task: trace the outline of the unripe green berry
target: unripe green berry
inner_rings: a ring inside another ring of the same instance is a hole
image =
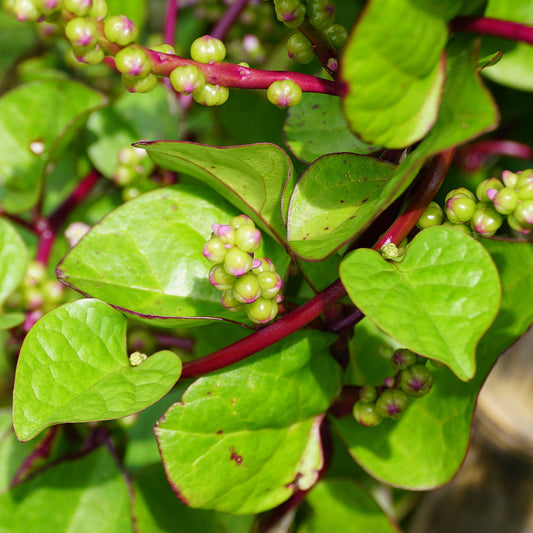
[[[522,223],[517,220],[513,214],[512,214],[507,217],[507,221],[511,229],[524,235],[530,234],[533,228],[531,225],[525,224]]]
[[[495,234],[503,222],[502,216],[496,211],[494,209],[483,204],[478,204],[471,219],[471,226],[474,231],[485,237],[489,237]]]
[[[345,43],[347,39],[348,35],[347,29],[343,26],[339,24],[333,24],[324,30],[325,35],[333,46],[338,49],[342,47]]]
[[[298,32],[291,35],[288,40],[287,45],[288,56],[299,63],[306,64],[310,62],[314,59],[315,55],[313,51],[311,42],[301,33]]]
[[[193,90],[193,97],[196,102],[202,105],[209,106],[215,106],[224,104],[227,100],[229,96],[229,90],[226,86],[214,85],[206,82],[204,85]]]
[[[172,85],[175,90],[184,94],[189,94],[205,85],[205,78],[195,65],[188,65],[186,66],[180,66],[176,68],[171,72],[169,77]]]
[[[235,299],[232,289],[224,291],[221,300],[222,305],[227,309],[233,312],[241,311],[245,307],[242,303]]]
[[[266,324],[275,318],[278,312],[278,305],[274,300],[270,299],[259,298],[245,307],[249,319],[256,324]]]
[[[446,196],[445,201],[446,204],[451,198],[457,197],[461,197],[468,198],[474,202],[476,201],[476,197],[475,196],[471,191],[464,187],[459,188],[451,190]]]
[[[137,166],[147,155],[146,151],[140,148],[132,146],[125,146],[119,150],[117,154],[117,158],[120,164],[133,168]]]
[[[135,41],[138,35],[138,28],[134,22],[124,15],[119,15],[110,17],[105,21],[103,29],[105,37],[111,42],[117,43],[121,46],[125,46]]]
[[[249,253],[244,252],[238,248],[234,247],[226,251],[223,264],[225,269],[228,273],[238,277],[242,276],[250,271],[253,264],[253,260]]]
[[[254,274],[258,275],[263,272],[275,272],[275,267],[272,261],[268,258],[262,258],[257,260],[261,262],[258,266],[253,268],[252,271]]]
[[[305,19],[306,9],[304,4],[299,0],[274,0],[274,5],[277,19],[285,24],[288,28],[295,28],[301,25]]]
[[[249,304],[257,300],[261,295],[261,289],[257,277],[253,274],[249,273],[237,279],[233,286],[233,295],[235,299],[242,303]]]
[[[34,0],[34,3],[37,7],[42,13],[44,15],[48,17],[56,12],[58,12],[62,6],[61,5],[61,0]]]
[[[211,237],[206,243],[203,248],[203,255],[211,262],[217,264],[223,263],[223,262],[228,251],[224,243],[220,238],[216,237]]]
[[[192,60],[202,63],[214,63],[223,61],[226,55],[226,48],[222,41],[209,35],[205,35],[198,38],[193,41],[190,52]]]
[[[104,20],[108,13],[108,6],[106,0],[93,0],[91,8],[89,12],[89,17],[93,18],[99,21]]]
[[[383,417],[390,417],[396,420],[404,412],[408,405],[408,397],[401,389],[390,389],[384,391],[376,401],[376,410],[379,415]]]
[[[394,370],[398,371],[406,369],[417,362],[417,354],[405,348],[402,348],[395,351],[391,359],[391,364]]]
[[[272,83],[267,90],[267,97],[270,102],[281,108],[297,105],[302,100],[302,91],[298,84],[291,80],[279,80]]]
[[[27,266],[23,277],[22,284],[22,288],[29,287],[34,287],[42,284],[47,277],[46,267],[41,263],[37,261],[31,261]]]
[[[175,55],[176,52],[174,47],[170,44],[159,44],[161,45],[151,46],[150,49],[156,52],[163,53],[171,55]]]
[[[92,6],[92,0],[63,0],[63,8],[67,11],[77,16],[78,17],[82,17],[87,16]]]
[[[480,202],[486,202],[492,199],[498,191],[504,187],[502,182],[496,178],[493,177],[488,179],[484,180],[477,186],[476,191],[476,195]],[[493,192],[489,193],[489,191],[495,191]]]
[[[226,291],[232,288],[237,278],[232,275],[227,273],[221,264],[215,264],[211,269],[209,273],[209,280],[212,285],[219,290]]]
[[[468,222],[472,217],[474,213],[476,205],[475,199],[466,196],[456,195],[458,196],[453,196],[446,201],[445,212],[451,223],[458,224]]]
[[[359,391],[359,397],[361,401],[361,402],[368,403],[372,403],[376,401],[377,397],[377,391],[375,387],[368,385],[364,385]]]
[[[377,411],[375,403],[367,403],[362,401],[358,401],[354,404],[353,411],[353,415],[356,421],[360,424],[367,427],[373,427],[378,425],[382,421],[382,417]]]
[[[420,364],[416,364],[400,372],[400,388],[407,394],[414,397],[420,397],[426,395],[431,390],[433,383],[433,377],[427,366]]]
[[[78,60],[83,63],[91,65],[95,65],[101,63],[104,58],[104,53],[102,49],[97,45],[93,48],[91,48],[80,55],[76,56]],[[76,52],[76,50],[73,51]]]
[[[226,244],[235,245],[236,239],[236,232],[234,228],[229,225],[221,224],[213,224],[212,227],[213,235],[219,238]]]
[[[496,211],[503,215],[508,215],[512,213],[517,207],[518,203],[518,195],[514,188],[509,187],[505,187],[500,189],[493,199],[493,204]]]
[[[238,229],[242,226],[249,225],[247,226],[255,227],[255,225],[252,219],[246,215],[242,214],[232,218],[230,222],[230,224],[233,228],[237,230]]]
[[[533,175],[530,179],[517,186],[517,195],[520,200],[524,200],[533,199]]]
[[[508,170],[506,170],[502,172],[502,180],[507,187],[515,187],[518,181],[519,175]]]
[[[113,180],[118,186],[123,187],[128,185],[135,181],[137,177],[137,173],[133,167],[122,165],[118,165],[114,170],[112,178]]]
[[[335,16],[334,7],[330,0],[307,0],[306,4],[307,6],[307,15],[311,25],[318,29],[324,29],[329,27],[333,24]]]
[[[526,227],[529,226],[533,226],[533,199],[531,200],[527,200],[521,201],[516,209],[513,214],[517,221]]]
[[[283,285],[281,277],[275,272],[262,272],[257,275],[257,280],[262,292],[262,297],[268,299],[275,298],[279,293]]]
[[[117,53],[115,57],[115,63],[118,71],[131,77],[146,77],[150,72],[151,64],[145,52],[140,48],[129,46],[124,48]]]
[[[256,251],[260,247],[261,241],[261,232],[257,229],[249,225],[245,225],[247,226],[242,226],[235,230],[235,246],[246,252],[252,253]]]
[[[88,48],[95,45],[98,37],[96,24],[94,20],[81,17],[77,17],[70,20],[65,27],[65,35],[75,48],[76,47]]]
[[[416,224],[419,229],[424,229],[429,227],[441,225],[442,223],[444,216],[442,208],[435,202],[433,200],[428,206]]]
[[[134,93],[146,93],[152,91],[156,87],[157,83],[157,77],[153,74],[149,73],[148,75],[140,77],[130,76],[122,74],[121,78],[122,82],[129,92]]]
[[[36,21],[42,14],[35,1],[36,0],[15,0],[13,7],[13,12],[17,18],[18,21]]]

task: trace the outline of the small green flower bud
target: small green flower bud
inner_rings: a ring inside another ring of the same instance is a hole
[[[63,8],[69,12],[79,17],[83,17],[87,15],[90,11],[92,6],[92,0],[63,0]]]
[[[105,21],[103,30],[106,38],[111,42],[117,43],[121,46],[126,46],[134,42],[138,35],[138,28],[134,22],[124,15],[119,15],[110,17]]]
[[[514,188],[509,187],[505,187],[500,189],[494,197],[493,200],[494,207],[496,211],[503,215],[508,215],[512,213],[516,208],[518,204],[518,195]]]
[[[523,235],[528,235],[533,228],[531,225],[521,223],[517,220],[513,214],[512,214],[507,217],[507,221],[511,229]]]
[[[377,391],[375,387],[368,385],[364,385],[359,391],[359,397],[361,401],[361,402],[368,403],[372,403],[376,401],[377,397]]]
[[[299,63],[306,64],[310,62],[314,59],[315,55],[313,51],[311,42],[301,33],[298,32],[291,35],[288,40],[287,45],[288,56]]]
[[[521,201],[516,209],[513,214],[518,222],[525,226],[533,226],[533,199]]]
[[[515,187],[517,183],[519,176],[519,175],[508,170],[506,170],[502,172],[502,180],[507,187]]]
[[[261,232],[257,229],[249,225],[245,225],[238,228],[235,232],[235,245],[242,250],[249,253],[254,252],[260,247],[261,241]]]
[[[212,285],[219,290],[226,291],[232,288],[234,284],[237,279],[236,276],[227,273],[221,264],[215,264],[211,269],[209,273],[209,280]]]
[[[395,351],[391,359],[391,364],[394,370],[397,371],[403,370],[413,365],[417,362],[417,354],[405,348],[402,348]]]
[[[212,227],[213,234],[219,238],[226,244],[235,245],[236,237],[236,232],[234,228],[229,225],[221,224],[213,224]]]
[[[124,48],[117,53],[115,57],[115,63],[118,71],[131,77],[146,77],[150,72],[151,64],[145,52],[140,48],[129,46]]]
[[[223,263],[228,250],[225,245],[225,244],[220,238],[216,237],[212,237],[209,241],[207,241],[203,248],[203,255],[211,262],[217,264]]]
[[[35,0],[15,0],[13,7],[13,12],[17,18],[17,20],[21,22],[26,21],[36,21],[42,14]]]
[[[123,84],[129,92],[134,93],[147,93],[153,90],[157,85],[157,77],[153,74],[149,73],[148,75],[141,77],[132,77],[122,73],[121,79]]]
[[[91,48],[80,55],[76,56],[78,60],[83,63],[91,65],[95,65],[101,63],[104,58],[104,53],[102,49],[97,45],[93,48]],[[76,50],[73,51],[76,52]]]
[[[466,188],[462,187],[459,188],[451,190],[446,196],[445,201],[446,204],[451,198],[458,197],[462,197],[467,198],[473,201],[473,202],[477,201],[475,196],[471,191]]]
[[[495,234],[502,224],[503,220],[502,216],[496,211],[494,209],[483,204],[478,204],[471,219],[471,226],[474,231],[485,237],[489,237]]]
[[[397,389],[390,389],[383,392],[376,402],[376,410],[379,415],[383,417],[390,417],[396,419],[404,412],[408,405],[408,398],[404,391]]]
[[[307,15],[311,25],[318,29],[325,29],[329,27],[333,24],[335,16],[334,7],[330,0],[307,0],[306,4],[307,6]]]
[[[348,32],[346,28],[339,24],[334,24],[323,30],[326,36],[330,42],[335,48],[340,49],[344,45],[346,41],[348,36]]]
[[[224,268],[228,273],[238,277],[242,276],[251,270],[253,264],[253,260],[249,253],[244,252],[238,248],[234,247],[226,251],[224,259]]]
[[[252,269],[252,272],[257,275],[263,272],[275,272],[275,267],[272,261],[268,258],[262,258],[257,261],[260,261],[260,264]]]
[[[441,225],[444,217],[444,213],[442,209],[436,202],[432,201],[428,206],[416,224],[419,229],[424,229],[429,227]]]
[[[482,181],[478,186],[476,190],[476,195],[480,202],[486,202],[492,199],[498,190],[502,189],[504,186],[502,182],[496,178],[493,177]],[[495,191],[494,193],[490,193],[487,191]]]
[[[97,41],[97,29],[96,24],[93,20],[81,17],[76,17],[68,22],[65,27],[65,35],[74,47],[88,48],[94,46]]]
[[[129,355],[129,359],[130,365],[134,367],[139,366],[145,361],[148,359],[147,355],[138,351],[136,351]]]
[[[226,55],[226,48],[222,41],[209,35],[205,35],[194,40],[191,46],[191,59],[200,63],[214,63],[223,61]]]
[[[196,102],[202,105],[209,106],[216,106],[224,104],[227,100],[229,96],[229,91],[228,87],[218,85],[214,85],[206,82],[204,85],[193,90],[193,97]]]
[[[281,277],[275,272],[262,272],[257,275],[257,280],[261,289],[263,298],[268,299],[274,298],[280,293],[283,283]]]
[[[250,273],[237,279],[233,286],[233,295],[235,299],[242,303],[249,304],[255,301],[260,297],[262,292],[257,278],[254,274]]]
[[[159,44],[161,45],[151,46],[150,49],[156,52],[163,53],[171,55],[175,55],[176,52],[174,47],[170,44]]]
[[[354,404],[353,411],[353,415],[356,421],[360,424],[367,427],[373,427],[378,425],[382,420],[382,416],[378,414],[375,403],[367,403],[362,401],[358,401]]]
[[[175,90],[184,94],[190,94],[195,90],[199,89],[205,85],[205,79],[202,73],[193,65],[186,66],[181,66],[174,69],[170,74],[170,82]]]
[[[407,394],[414,397],[420,397],[426,395],[431,390],[433,383],[433,377],[431,373],[425,365],[416,364],[400,372],[400,388]]]
[[[255,225],[251,218],[246,215],[242,214],[232,218],[230,222],[230,224],[233,228],[237,230],[238,229],[242,226],[244,225],[248,225],[254,227],[255,227]]]
[[[266,324],[275,318],[278,312],[278,305],[273,299],[267,299],[259,298],[245,307],[249,319],[256,324]]]
[[[305,21],[306,7],[300,0],[274,0],[274,5],[277,19],[285,24],[288,28],[295,28],[301,25]]]
[[[93,0],[92,5],[89,12],[89,17],[100,21],[104,20],[108,13],[108,6],[106,0]]]
[[[476,205],[475,199],[466,196],[456,195],[458,196],[453,196],[446,201],[445,211],[446,215],[450,221],[455,224],[459,224],[467,222],[471,219],[474,213]]]
[[[267,90],[267,97],[270,102],[281,108],[297,105],[302,100],[302,91],[298,84],[291,80],[279,80],[272,83]]]
[[[221,302],[224,307],[230,311],[235,312],[241,311],[245,306],[235,298],[231,289],[224,291],[221,300]]]

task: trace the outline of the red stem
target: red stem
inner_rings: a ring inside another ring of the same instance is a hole
[[[457,17],[451,21],[451,27],[453,31],[458,31],[471,32],[499,37],[515,41],[519,41],[533,45],[533,27],[514,22],[490,18],[480,17]]]
[[[451,148],[437,155],[428,168],[421,170],[422,178],[417,186],[416,191],[406,208],[373,248],[379,250],[384,244],[393,243],[397,245],[403,241],[414,227],[422,214],[435,196],[447,173],[455,152],[455,148]]]
[[[468,171],[473,171],[484,165],[488,156],[508,156],[526,160],[533,159],[533,148],[527,144],[509,140],[483,140],[469,145],[460,151],[461,162]]]
[[[218,39],[223,40],[229,30],[244,9],[246,7],[250,0],[235,0],[229,7],[222,18],[218,22],[214,28],[211,32],[211,36]]]
[[[176,24],[178,13],[178,0],[168,0],[167,3],[165,15],[164,36],[164,42],[167,44],[174,45],[175,39]]]

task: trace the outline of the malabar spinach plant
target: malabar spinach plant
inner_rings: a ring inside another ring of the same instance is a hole
[[[529,0],[334,0],[214,1],[4,0],[0,18],[0,243],[0,532],[218,532],[277,531],[310,532],[397,531],[410,504],[409,491],[429,490],[450,481],[466,455],[479,388],[499,355],[522,335],[533,321],[533,161],[531,123],[533,116],[533,2]]]

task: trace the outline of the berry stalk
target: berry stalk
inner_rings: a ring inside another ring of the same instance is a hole
[[[484,35],[489,35],[515,41],[520,41],[528,44],[533,45],[533,27],[524,25],[519,23],[502,20],[485,17],[457,17],[451,21],[451,29],[455,31],[472,32]]]

